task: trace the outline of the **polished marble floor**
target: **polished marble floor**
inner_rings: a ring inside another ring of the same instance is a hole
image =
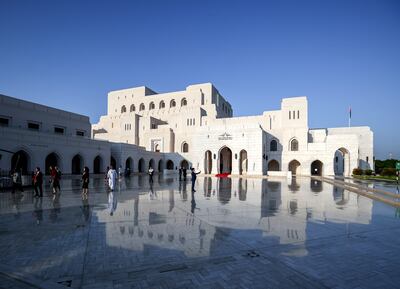
[[[282,179],[197,178],[196,192],[191,193],[191,184],[178,181],[176,177],[156,176],[153,186],[149,184],[147,175],[120,179],[116,192],[108,193],[103,178],[91,179],[88,196],[82,195],[79,179],[62,179],[62,192],[54,197],[48,187],[43,198],[34,198],[32,192],[26,191],[22,194],[0,193],[0,263],[12,269],[30,274],[40,279],[76,288],[400,288],[400,210],[319,181],[303,178],[290,180]]]

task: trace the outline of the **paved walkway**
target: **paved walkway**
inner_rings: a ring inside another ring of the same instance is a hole
[[[195,193],[190,192],[190,184],[178,182],[176,178],[157,178],[151,187],[146,177],[135,176],[121,181],[116,192],[108,194],[102,179],[91,179],[89,197],[82,196],[79,180],[63,180],[61,195],[53,196],[47,187],[44,199],[33,198],[30,191],[22,195],[0,194],[0,271],[15,271],[21,274],[13,278],[0,273],[0,288],[51,288],[46,286],[78,288],[399,288],[400,278],[398,271],[400,264],[399,251],[400,215],[397,209],[320,181],[307,178],[288,180],[198,178]]]

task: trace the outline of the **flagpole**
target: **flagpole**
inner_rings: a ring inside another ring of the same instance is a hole
[[[351,127],[351,116],[352,112],[351,109],[351,105],[349,108],[349,116],[348,123],[348,127]]]

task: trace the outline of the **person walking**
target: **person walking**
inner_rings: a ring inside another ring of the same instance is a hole
[[[201,171],[200,171],[196,173],[193,167],[191,169],[191,176],[192,188],[192,192],[195,192],[195,189],[194,188],[197,176],[197,175],[201,173]]]
[[[148,172],[149,176],[149,181],[151,185],[153,182],[153,178],[154,170],[150,165]]]
[[[35,197],[43,197],[43,186],[42,188],[43,182],[43,176],[42,172],[41,172],[39,167],[36,167],[36,170],[34,178],[34,183]]]
[[[51,180],[50,178],[51,183],[52,191],[53,189],[53,194],[56,194],[59,187],[59,182],[58,175],[56,169],[50,166],[50,174]]]
[[[107,174],[108,183],[109,189],[113,192],[115,188],[117,176],[117,172],[116,171],[113,167],[112,165],[111,165],[109,170]]]
[[[82,178],[82,186],[83,192],[82,190],[82,195],[87,196],[88,192],[89,178],[89,168],[86,166],[85,166],[83,171]]]
[[[57,188],[60,193],[61,188],[60,183],[60,182],[62,174],[61,170],[56,166],[55,165],[55,169],[57,176]]]
[[[22,192],[23,192],[22,181],[21,173],[16,169],[15,169],[12,175],[12,193],[14,194],[16,190],[17,189],[18,189]]]

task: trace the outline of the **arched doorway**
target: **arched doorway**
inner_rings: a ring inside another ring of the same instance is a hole
[[[279,171],[279,162],[275,160],[270,160],[268,164],[268,171]]]
[[[145,169],[145,165],[144,160],[145,159],[141,158],[138,163],[138,171],[139,173],[143,173]]]
[[[59,158],[57,154],[53,152],[46,156],[45,163],[45,172],[46,174],[50,174],[50,166],[54,168],[55,166],[59,166]]]
[[[247,152],[246,150],[242,150],[240,151],[239,164],[239,173],[240,175],[245,174],[247,174],[248,167]]]
[[[71,173],[74,174],[81,174],[82,172],[83,165],[83,161],[82,157],[78,154],[73,157],[71,167]]]
[[[149,169],[150,167],[154,169],[155,167],[155,163],[153,159],[150,159],[149,164]]]
[[[207,150],[205,153],[204,164],[204,168],[205,174],[211,174],[212,170],[212,155],[211,151]]]
[[[117,168],[116,166],[117,166],[115,158],[112,156],[110,158],[110,164],[114,169],[118,169]]]
[[[125,169],[127,169],[131,170],[133,166],[133,161],[131,157],[128,157],[126,160],[125,165]]]
[[[323,163],[321,161],[317,160],[316,160],[311,163],[311,175],[320,176],[324,175],[323,174]]]
[[[299,161],[295,160],[293,160],[289,163],[288,168],[288,170],[292,172],[292,175],[294,175],[298,174],[300,165],[301,165]]]
[[[349,151],[345,148],[342,147],[335,151],[333,165],[334,163],[334,171],[335,175],[346,176],[350,176],[350,156]]]
[[[168,160],[166,166],[168,171],[169,170],[173,170],[174,168],[174,164],[172,160]]]
[[[219,173],[224,173],[231,174],[232,168],[232,151],[228,147],[224,147],[220,150],[219,157]]]
[[[102,159],[100,155],[96,156],[93,162],[93,172],[96,174],[102,173],[103,171],[103,163]]]
[[[22,174],[27,174],[29,169],[30,169],[30,157],[28,153],[22,150],[19,151],[15,153],[14,153],[11,159],[11,170],[14,171],[15,169],[22,172]]]
[[[189,169],[189,164],[187,160],[182,160],[180,163],[180,167],[187,169]]]

